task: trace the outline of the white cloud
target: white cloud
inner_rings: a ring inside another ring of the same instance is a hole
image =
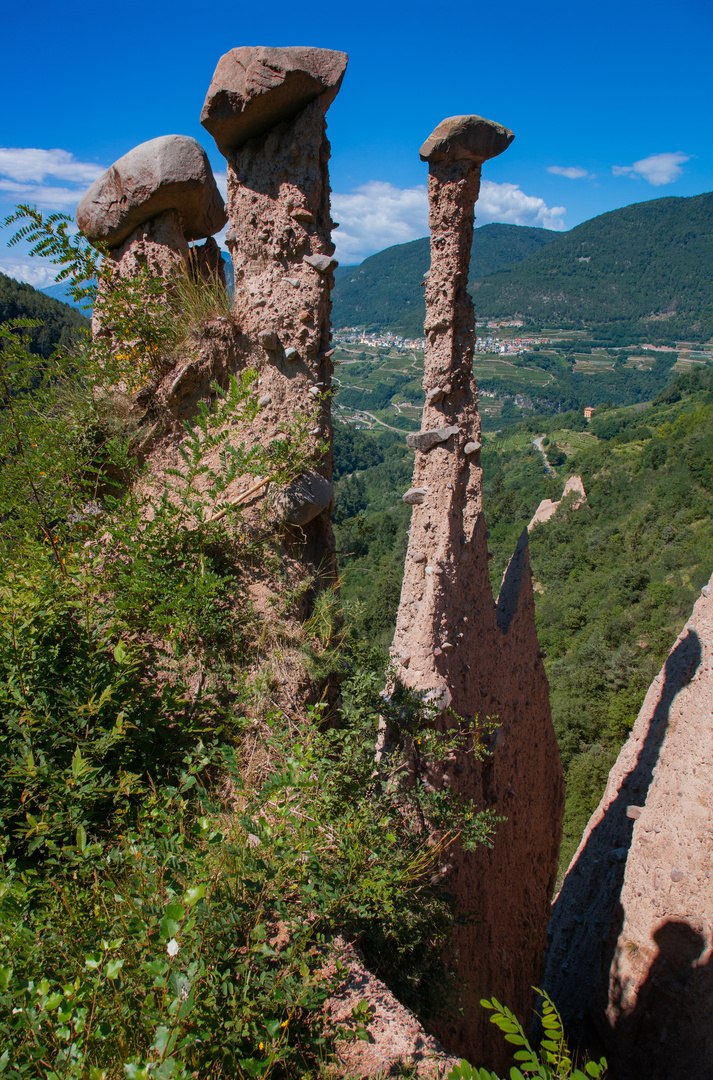
[[[48,263],[43,259],[16,257],[0,257],[0,272],[18,281],[28,283],[40,289],[55,284],[55,277],[59,268]]]
[[[481,185],[480,197],[476,206],[476,215],[479,223],[499,222],[540,227],[562,231],[565,227],[563,217],[567,209],[562,206],[549,207],[541,197],[526,195],[516,184],[508,183],[499,184],[485,179]]]
[[[48,177],[54,177],[60,180],[86,185],[91,183],[105,170],[102,166],[76,160],[70,152],[61,149],[47,150],[32,148],[0,148],[0,174],[15,181],[40,183]]]
[[[35,205],[44,210],[73,213],[84,191],[104,170],[101,165],[77,160],[72,153],[61,149],[45,150],[34,148],[0,148],[0,199],[8,208],[21,203]]]
[[[552,174],[564,176],[569,179],[575,179],[590,178],[586,169],[576,166],[568,166],[566,167],[554,165],[547,167],[546,171]]]
[[[333,236],[337,249],[337,259],[348,264],[360,262],[369,255],[393,245],[405,243],[423,236],[428,232],[428,201],[426,185],[403,189],[382,181],[369,181],[347,194],[333,193],[331,198],[332,214],[341,226]]]
[[[216,184],[224,200],[227,200],[227,169],[214,172]]]
[[[612,166],[612,172],[614,176],[620,176],[641,177],[654,186],[660,186],[674,182],[683,174],[682,165],[691,159],[691,156],[679,151],[655,154],[635,162],[629,166]]]
[[[74,211],[85,188],[70,189],[65,187],[37,184],[23,184],[0,178],[0,193],[6,193],[5,200],[14,204],[26,203],[50,210]]]
[[[336,257],[344,264],[354,264],[387,247],[420,238],[428,234],[428,201],[426,185],[403,189],[384,181],[369,181],[349,193],[332,193],[332,213],[341,226],[333,237],[337,248]],[[498,184],[484,179],[476,209],[479,224],[498,222],[538,226],[563,230],[565,207],[549,207],[541,197],[525,195],[517,185],[509,183]]]

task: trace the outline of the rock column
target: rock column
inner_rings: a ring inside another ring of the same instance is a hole
[[[457,977],[462,983],[462,1017],[435,1025],[435,1033],[446,1048],[480,1065],[503,1070],[510,1059],[509,1049],[478,1002],[494,994],[528,1025],[535,998],[530,988],[540,977],[551,893],[555,878],[563,809],[562,773],[550,713],[547,683],[537,643],[526,529],[504,577],[496,606],[489,581],[486,525],[483,517],[480,424],[472,367],[475,333],[473,305],[466,290],[476,200],[482,162],[506,149],[513,137],[507,129],[479,117],[453,117],[441,123],[421,149],[421,158],[429,162],[431,261],[426,293],[425,407],[421,433],[407,437],[416,450],[413,485],[403,498],[414,506],[403,586],[392,653],[400,681],[435,702],[443,710],[436,724],[450,728],[457,718],[496,724],[485,763],[465,749],[432,769],[434,786],[447,786],[479,809],[490,809],[505,819],[497,827],[493,849],[453,850],[445,884],[468,923],[458,928],[453,942]]]
[[[113,273],[121,277],[134,277],[145,266],[153,276],[166,278],[193,265],[194,271],[204,277],[217,277],[224,281],[222,259],[213,235],[226,225],[225,208],[205,152],[194,138],[169,134],[141,144],[114,163],[87,191],[78,205],[76,217],[78,226],[90,241],[106,246]],[[92,327],[95,336],[102,332],[101,310],[103,297],[99,294],[95,308]],[[190,249],[189,242],[206,238],[206,244]]]
[[[283,437],[285,422],[299,417],[306,423],[306,446],[314,462],[313,470],[292,490],[282,494],[277,503],[284,520],[308,561],[334,575],[334,544],[329,513],[332,500],[332,464],[330,311],[334,268],[328,163],[330,152],[324,115],[340,87],[348,59],[344,53],[310,48],[238,48],[221,58],[210,86],[201,118],[228,162],[228,244],[233,260],[235,285],[235,314],[240,330],[241,362],[259,372],[260,440]]]

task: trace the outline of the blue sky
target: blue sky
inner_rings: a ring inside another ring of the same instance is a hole
[[[517,137],[506,154],[486,164],[477,219],[567,228],[604,211],[654,197],[697,194],[713,188],[710,57],[713,5],[707,0],[601,0],[597,5],[560,0],[432,3],[377,0],[355,3],[214,3],[201,9],[182,0],[138,0],[22,4],[6,0],[2,23],[5,48],[0,73],[0,216],[22,201],[72,212],[81,193],[97,174],[138,143],[168,132],[193,135],[206,147],[217,175],[224,174],[224,161],[197,119],[218,57],[233,47],[252,44],[312,45],[342,49],[351,56],[342,90],[328,113],[334,216],[342,224],[334,237],[342,263],[353,263],[384,247],[426,235],[426,166],[419,161],[418,148],[441,118],[475,112],[510,126]],[[6,231],[0,234],[0,270],[27,281],[48,285],[52,274],[16,248],[5,249]]]

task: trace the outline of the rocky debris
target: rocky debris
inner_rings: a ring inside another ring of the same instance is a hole
[[[421,432],[407,439],[416,451],[411,496],[413,511],[403,585],[392,654],[399,680],[445,710],[498,725],[491,756],[482,764],[460,749],[432,769],[431,782],[502,816],[492,848],[466,852],[456,846],[443,880],[462,912],[478,915],[454,931],[454,943],[462,1014],[434,1025],[433,1032],[448,1050],[500,1070],[510,1063],[507,1047],[478,1002],[494,994],[529,1025],[534,998],[530,988],[539,982],[564,809],[562,772],[550,712],[548,688],[534,626],[534,603],[525,530],[505,574],[496,609],[489,578],[486,530],[482,509],[481,437],[476,388],[472,372],[475,329],[473,306],[467,288],[475,202],[480,188],[480,161],[509,145],[511,133],[476,117],[443,122],[424,146],[429,164],[431,263],[426,286],[426,338],[424,389],[449,387],[447,394],[426,401]],[[435,723],[448,726],[453,719],[445,712]]]
[[[581,476],[571,476],[566,482],[561,499],[557,502],[549,499],[542,500],[528,526],[530,532],[534,526],[548,521],[556,512],[565,498],[572,493],[577,493],[577,497],[570,502],[571,509],[579,509],[586,500],[586,494]]]
[[[338,92],[346,69],[348,58],[344,52],[306,47],[243,47],[233,49],[220,59],[208,91],[201,115],[201,122],[214,138],[219,150],[227,157],[246,142],[268,134],[280,123],[291,120],[315,100],[321,98],[324,113]],[[308,207],[300,207],[302,221],[314,211]]]
[[[257,370],[261,394],[270,396],[272,404],[261,413],[260,439],[265,443],[285,437],[285,426],[301,417],[307,455],[312,454],[313,470],[303,484],[283,497],[284,520],[295,526],[301,547],[299,558],[306,560],[325,581],[336,576],[333,535],[328,511],[331,503],[332,439],[330,396],[333,351],[330,345],[330,296],[334,266],[328,168],[330,148],[326,133],[326,111],[338,91],[348,58],[342,53],[320,49],[248,47],[233,50],[220,59],[204,105],[202,120],[227,158],[229,231],[226,238],[234,267],[234,314],[238,327],[239,365]],[[318,456],[325,441],[330,448],[326,458]]]
[[[403,502],[410,505],[415,505],[424,502],[427,495],[427,490],[424,488],[411,488],[406,491],[402,497]]]
[[[713,596],[700,596],[692,614],[648,692],[630,736],[611,771],[603,798],[590,820],[553,906],[547,969],[543,985],[555,1001],[572,1036],[606,1053],[613,1080],[710,1080],[713,1057],[713,904],[711,842],[713,835],[713,758],[710,751],[713,735]]]
[[[78,226],[90,241],[101,242],[112,248],[118,247],[140,226],[167,210],[176,210],[180,215],[183,237],[188,241],[211,237],[222,229],[227,221],[223,200],[219,192],[205,152],[195,139],[178,135],[166,135],[140,144],[113,164],[86,192],[77,207],[76,218]]]
[[[326,1003],[330,1025],[348,1024],[354,1007],[365,1001],[372,1015],[365,1025],[370,1040],[337,1044],[339,1075],[352,1078],[382,1077],[403,1075],[406,1069],[413,1069],[418,1080],[442,1080],[460,1060],[447,1054],[437,1040],[428,1035],[415,1016],[398,1001],[387,987],[367,969],[357,948],[337,938],[339,958],[347,973],[340,990]]]
[[[432,133],[420,149],[421,160],[431,163],[468,161],[479,164],[504,152],[515,138],[513,132],[501,125],[478,116],[455,116],[443,120]]]

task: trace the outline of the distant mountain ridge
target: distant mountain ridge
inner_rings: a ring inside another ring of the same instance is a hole
[[[34,318],[42,320],[42,325],[27,332],[31,343],[31,351],[45,358],[49,357],[54,347],[58,345],[69,346],[77,331],[89,328],[89,321],[72,306],[50,296],[28,284],[22,283],[0,273],[0,323],[18,318]]]
[[[691,197],[668,197],[635,204],[600,215],[565,233],[507,225],[489,225],[476,229],[469,281],[478,317],[521,316],[530,327],[556,326],[593,330],[596,336],[616,344],[642,341],[707,340],[713,336],[713,192]],[[386,249],[357,266],[337,270],[333,316],[334,326],[361,325],[421,335],[425,309],[419,284],[428,268],[428,239]]]
[[[420,336],[423,331],[424,309],[422,282],[430,263],[430,240],[426,238],[394,246],[368,258],[358,266],[339,267],[335,274],[335,287],[332,294],[333,307],[332,322],[335,327],[359,325],[374,329],[387,328],[402,332],[409,336]],[[475,228],[469,273],[470,281],[478,280],[494,271],[517,263],[550,244],[559,234],[551,230],[506,224],[490,224]]]
[[[536,326],[553,325],[579,329],[596,325],[598,337],[636,341],[708,340],[713,334],[713,192],[691,197],[668,197],[636,204],[600,215],[557,237],[552,244],[517,265],[492,273],[471,285],[477,314],[493,318],[518,314]]]

